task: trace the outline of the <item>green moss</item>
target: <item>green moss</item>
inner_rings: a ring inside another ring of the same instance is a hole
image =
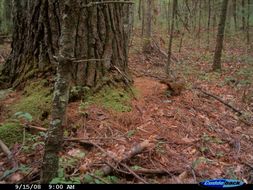
[[[47,80],[42,80],[40,81],[31,83],[31,84],[27,86],[24,90],[24,94],[21,98],[16,104],[12,105],[10,109],[11,109],[12,114],[14,114],[18,112],[26,112],[31,114],[35,120],[39,120],[45,112],[50,114],[52,99],[52,94],[50,91],[50,87],[48,87],[48,85]]]
[[[22,126],[21,126],[17,123],[7,123],[0,126],[0,138],[8,147],[11,146],[16,143],[21,143],[23,138],[23,132]]]
[[[130,112],[132,109],[130,103],[130,101],[132,97],[131,93],[126,91],[122,89],[114,89],[107,87],[99,92],[99,93],[93,96],[89,95],[85,98],[85,102],[83,104],[82,102],[81,108],[86,108],[90,105],[94,104],[98,105],[102,105],[104,108],[112,110],[119,112]]]

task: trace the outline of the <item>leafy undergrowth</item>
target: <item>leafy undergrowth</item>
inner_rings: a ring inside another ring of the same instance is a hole
[[[187,82],[186,88],[180,96],[167,98],[166,93],[166,86],[160,83],[153,76],[164,76],[164,67],[166,60],[159,52],[155,51],[150,55],[139,54],[140,40],[136,34],[138,40],[133,39],[135,49],[131,49],[130,62],[130,67],[134,77],[134,89],[139,92],[137,99],[132,99],[131,94],[120,90],[107,89],[93,97],[89,96],[82,102],[73,102],[68,105],[68,127],[65,132],[65,138],[83,139],[86,143],[64,142],[64,149],[61,154],[58,176],[52,183],[89,183],[93,184],[110,183],[141,183],[140,178],[149,183],[196,183],[205,179],[216,178],[227,178],[240,179],[253,184],[253,174],[252,170],[253,160],[253,141],[252,114],[253,110],[252,95],[252,55],[246,55],[239,40],[236,44],[225,43],[226,50],[223,59],[223,71],[219,73],[211,73],[212,53],[213,44],[210,44],[210,50],[207,50],[205,43],[197,44],[190,38],[184,42],[180,52],[176,51],[180,40],[176,38],[173,56],[178,60],[173,63],[173,71]],[[0,180],[6,182],[38,182],[40,169],[42,161],[44,133],[37,135],[35,139],[38,144],[28,153],[23,151],[16,155],[18,164],[27,169],[21,169],[11,175]],[[118,159],[122,158],[132,147],[146,140],[150,141],[150,146],[138,155],[125,162],[128,168],[116,164],[114,170],[110,175],[104,177],[97,171],[107,163],[115,164],[111,157]],[[195,86],[221,98],[243,112],[244,120],[223,104],[197,90]],[[0,172],[11,171],[11,167],[7,164],[7,160],[0,155],[2,159]],[[154,174],[149,175],[139,172],[144,169],[165,171],[160,175]],[[100,146],[104,151],[87,143],[87,140]],[[130,173],[129,169],[139,174],[139,180]],[[167,44],[160,43],[161,49],[165,49]],[[39,114],[35,114],[34,118],[39,118]],[[41,111],[41,106],[35,108]],[[157,35],[155,39],[161,39]],[[28,111],[22,109],[18,111]]]

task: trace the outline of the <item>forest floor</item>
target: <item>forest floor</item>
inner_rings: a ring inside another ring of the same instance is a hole
[[[136,36],[133,40],[129,61],[134,80],[134,90],[135,98],[125,98],[124,101],[130,106],[131,110],[121,112],[109,109],[105,106],[94,104],[86,105],[81,101],[70,103],[68,109],[68,126],[65,132],[66,141],[61,155],[59,175],[53,182],[89,183],[197,183],[205,179],[216,178],[231,178],[242,179],[246,182],[253,183],[253,97],[252,85],[253,67],[253,55],[247,55],[239,39],[233,39],[233,43],[225,44],[225,51],[223,60],[224,68],[222,73],[215,73],[209,72],[212,59],[212,52],[198,44],[194,39],[184,42],[180,52],[174,53],[177,63],[173,64],[173,71],[186,82],[185,88],[180,96],[168,97],[166,93],[167,87],[159,82],[154,76],[163,76],[166,59],[160,50],[165,50],[166,46],[157,34],[154,38],[160,49],[155,48],[151,55],[140,54],[140,37]],[[43,140],[45,136],[45,131],[39,132],[25,138],[21,135],[20,143],[15,143],[11,150],[15,159],[15,163],[11,162],[0,152],[0,183],[29,182],[36,182],[38,178],[43,151]],[[18,102],[26,92],[22,91],[12,91],[0,99],[0,121],[4,127],[6,123],[13,123],[9,120],[12,105]],[[148,141],[148,146],[136,156],[132,157],[125,164],[115,164],[114,159],[120,160],[127,152],[140,143]],[[239,115],[222,103],[196,89],[196,87],[216,96],[241,111],[243,115]],[[106,162],[114,166],[114,170],[108,177],[103,177],[97,172]],[[31,125],[43,128],[48,123],[39,117]],[[120,94],[120,98],[128,95]],[[177,39],[178,45],[181,39]],[[25,121],[21,121],[22,126]],[[81,109],[84,105],[85,110]]]

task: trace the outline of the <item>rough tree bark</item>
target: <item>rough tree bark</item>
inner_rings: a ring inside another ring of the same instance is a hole
[[[57,1],[39,0],[31,1],[33,0],[13,0],[13,34],[12,51],[8,59],[4,65],[3,70],[1,74],[1,80],[5,82],[14,87],[18,86],[22,82],[32,77],[39,72],[44,72],[53,68],[52,62],[52,58],[56,51],[58,47],[58,39],[60,35],[59,24],[58,26],[59,21],[58,17],[59,13],[59,5],[57,5]]]
[[[84,0],[86,1],[77,0],[76,3],[78,5],[72,21],[75,26],[75,33],[73,34],[75,43],[74,50],[74,54],[71,58],[74,63],[72,68],[70,68],[71,73],[72,85],[85,86],[93,87],[99,85],[102,79],[106,78],[113,73],[119,77],[122,75],[112,69],[117,66],[124,74],[128,76],[128,59],[127,61],[129,34],[131,33],[130,20],[122,18],[128,18],[131,11],[127,11],[131,5],[130,3],[108,3],[104,2],[93,6],[86,6],[98,1],[96,0]],[[14,0],[14,25],[12,51],[10,57],[4,65],[2,73],[1,80],[7,83],[11,86],[16,87],[28,80],[26,79],[50,75],[56,71],[56,61],[53,57],[58,57],[57,53],[59,49],[59,39],[61,32],[61,27],[62,21],[61,17],[64,1],[56,0]]]
[[[215,53],[214,57],[213,66],[213,71],[216,71],[221,70],[221,59],[223,47],[223,42],[225,30],[226,19],[228,3],[230,1],[226,0],[223,0],[222,4],[222,8],[220,18],[220,22],[219,24],[217,37]]]

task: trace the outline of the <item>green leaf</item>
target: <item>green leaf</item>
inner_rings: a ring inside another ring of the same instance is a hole
[[[95,184],[105,184],[103,182],[97,179],[95,179]]]
[[[24,112],[18,112],[13,115],[19,119],[23,118],[24,119],[30,122],[34,119],[33,118],[31,114]]]

